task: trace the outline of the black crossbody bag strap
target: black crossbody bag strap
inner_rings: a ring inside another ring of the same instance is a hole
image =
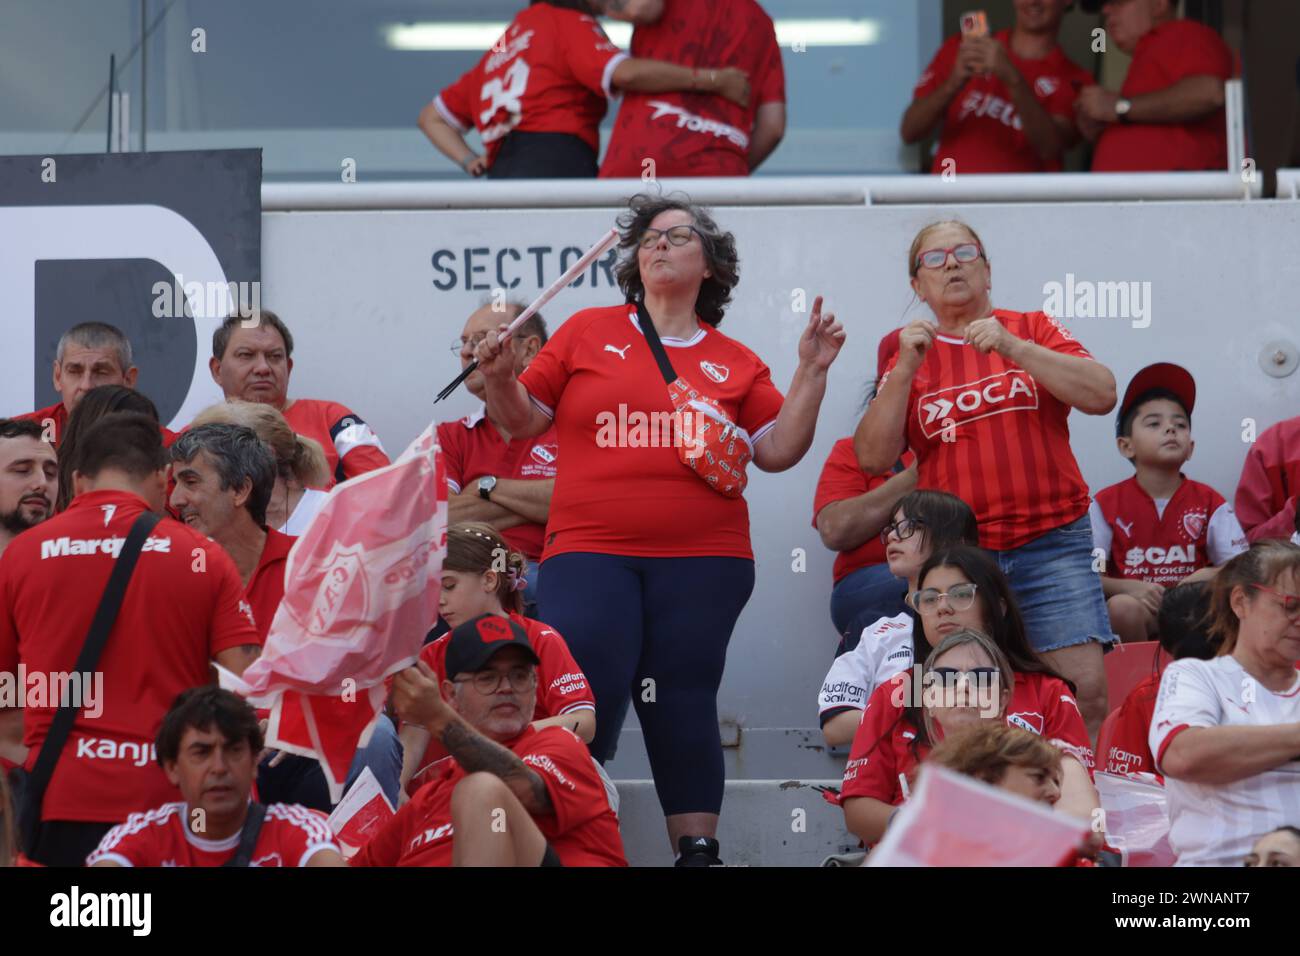
[[[222,866],[226,867],[248,867],[267,812],[266,806],[255,802],[250,804],[247,816],[242,830],[239,844],[235,855]]]
[[[87,674],[95,670],[117,617],[131,577],[146,539],[160,520],[160,515],[146,510],[135,520],[117,557],[89,630],[74,667],[74,673]],[[24,796],[28,811],[24,846],[29,850],[33,847],[35,835],[39,830],[41,809],[46,790],[81,707],[79,701],[65,703],[58,709],[25,785]]]
[[[666,351],[654,326],[642,302],[638,301],[636,305],[638,322],[655,358],[666,384],[670,385],[677,379],[677,375],[668,358]]]

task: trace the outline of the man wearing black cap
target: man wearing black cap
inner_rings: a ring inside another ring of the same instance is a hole
[[[430,780],[350,862],[352,866],[626,866],[618,825],[596,766],[582,741],[564,727],[533,728],[530,723],[535,707],[537,657],[523,629],[507,619],[487,613],[457,626],[450,635],[445,662],[446,678],[439,687],[433,671],[423,662],[396,675],[393,687],[393,701],[402,720],[424,726],[450,753],[443,768],[430,771]]]
[[[1097,492],[1090,509],[1095,548],[1106,555],[1105,576],[1101,579],[1113,630],[1125,641],[1145,641],[1154,636],[1160,607],[1166,588],[1214,576],[1214,568],[1248,547],[1245,535],[1229,503],[1213,488],[1185,477],[1180,469],[1193,453],[1190,419],[1195,400],[1195,382],[1188,371],[1171,363],[1156,363],[1139,371],[1127,388],[1117,418],[1117,445],[1121,455],[1134,463],[1135,476]]]

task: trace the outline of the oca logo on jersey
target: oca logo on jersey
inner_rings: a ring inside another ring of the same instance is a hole
[[[918,415],[924,437],[932,439],[948,428],[1003,412],[1038,409],[1038,395],[1036,383],[1023,369],[1013,369],[972,382],[939,390],[922,396],[918,403]]]

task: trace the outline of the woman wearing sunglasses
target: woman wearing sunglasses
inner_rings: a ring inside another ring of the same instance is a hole
[[[918,485],[947,489],[971,505],[979,523],[982,544],[994,553],[1020,599],[1032,648],[1075,683],[1087,726],[1094,735],[1105,716],[1107,701],[1101,646],[1114,641],[1099,580],[1092,566],[1088,489],[1071,450],[1067,420],[1072,409],[1099,416],[1116,405],[1115,378],[1057,321],[1043,312],[1019,312],[993,308],[990,264],[980,237],[965,223],[946,221],[928,225],[917,234],[907,256],[912,288],[933,314],[933,319],[917,319],[901,330],[898,355],[885,372],[878,393],[854,432],[859,464],[871,474],[889,469],[906,446],[918,457]]]
[[[752,465],[776,473],[796,465],[811,445],[829,368],[844,342],[843,329],[816,299],[798,344],[794,376],[784,397],[761,358],[718,328],[738,280],[736,241],[704,210],[680,199],[639,195],[620,222],[623,256],[615,271],[627,303],[581,311],[564,322],[520,377],[492,334],[479,345],[477,355],[489,405],[510,435],[535,436],[555,422],[563,465],[556,477],[540,571],[539,616],[565,636],[595,695],[598,725],[590,750],[602,764],[612,756],[629,704],[635,705],[671,843],[683,867],[719,863],[715,832],[723,794],[724,763],[718,723],[717,693],[733,628],[754,587],[755,570],[743,481],[736,488],[734,468],[743,455],[728,466],[731,493],[724,492],[714,456],[687,458],[699,445],[682,442],[668,381],[686,382],[732,423],[710,434],[730,436],[730,449],[752,449]]]
[[[875,688],[898,673],[912,667],[915,613],[909,606],[899,615],[880,618],[865,628],[853,649],[837,657],[826,675],[818,701],[822,731],[829,746],[840,746],[851,742],[862,718],[862,711]],[[889,569],[894,576],[907,581],[907,595],[917,590],[919,571],[932,553],[956,544],[978,544],[975,518],[969,507],[957,497],[937,490],[917,490],[899,500],[891,522],[880,532]]]
[[[955,633],[975,628],[988,635],[1011,668],[1010,700],[1002,716],[1007,724],[1038,734],[1062,752],[1062,793],[1059,809],[1089,819],[1099,803],[1089,775],[1093,760],[1090,742],[1070,686],[1030,649],[1019,609],[1006,579],[991,556],[980,548],[957,546],[934,553],[918,573],[918,589],[910,595],[910,602],[918,614],[923,643],[917,642],[918,659],[929,645],[940,646]],[[861,771],[882,739],[901,733],[899,726],[915,733],[913,753],[929,747],[922,710],[905,691],[917,681],[906,671],[875,690],[854,739],[840,798],[850,830],[869,843],[879,838],[892,806],[901,801],[902,790],[883,788],[876,777],[869,786]]]
[[[1164,672],[1148,739],[1159,772],[1164,775],[1170,818],[1170,842],[1179,866],[1227,866],[1239,864],[1260,837],[1280,826],[1300,821],[1300,676],[1295,667],[1300,658],[1300,546],[1271,540],[1257,543],[1222,566],[1214,580],[1211,604],[1212,633],[1218,642],[1218,656],[1208,660],[1184,659],[1171,662]]]

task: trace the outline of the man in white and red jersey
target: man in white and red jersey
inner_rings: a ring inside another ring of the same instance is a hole
[[[289,378],[293,368],[293,338],[287,327],[276,314],[267,309],[252,316],[230,315],[213,334],[213,354],[209,364],[213,379],[221,387],[226,398],[265,403],[279,410],[296,433],[315,439],[323,447],[332,477],[329,486],[355,476],[391,464],[378,438],[366,422],[342,404],[325,400],[288,398]]]
[[[212,659],[239,675],[259,652],[257,632],[241,606],[239,573],[227,555],[208,538],[164,516],[146,540],[92,681],[93,695],[83,694],[83,707],[64,746],[43,800],[40,844],[24,849],[29,858],[48,865],[79,865],[113,823],[174,798],[176,790],[152,760],[152,744],[163,715],[181,690],[210,682]],[[163,512],[167,464],[156,422],[144,415],[115,412],[87,431],[74,475],[75,498],[68,509],[17,538],[0,558],[0,672],[66,676],[74,667],[118,553],[137,517],[147,510]],[[33,767],[57,709],[54,701],[29,701],[24,711],[24,742],[29,749],[27,767]]]
[[[164,718],[156,743],[157,762],[185,799],[130,816],[124,823],[111,829],[86,861],[88,865],[104,867],[181,866],[214,867],[227,865],[237,853],[251,807],[250,795],[263,737],[254,708],[236,695],[212,685],[183,691]],[[326,816],[299,805],[274,803],[267,806],[245,865],[261,867],[345,866]]]
[[[419,115],[419,126],[435,146],[469,173],[497,178],[595,177],[600,125],[609,98],[626,91],[654,92],[692,90],[724,96],[738,103],[748,103],[749,84],[742,71],[705,63],[695,70],[669,63],[627,56],[611,43],[593,16],[589,0],[532,0],[475,66],[428,104]],[[464,134],[476,126],[486,148],[486,156],[477,156],[464,140]]]
[[[565,728],[549,727],[537,732],[529,723],[535,707],[538,658],[522,628],[507,619],[487,613],[457,626],[450,634],[441,688],[425,663],[397,674],[392,697],[402,719],[423,725],[451,754],[440,774],[419,790],[350,862],[351,866],[436,866],[459,865],[535,866],[626,866],[617,820],[595,764],[582,741]]]
[[[1274,424],[1261,433],[1247,451],[1234,501],[1237,514],[1251,542],[1272,538],[1287,539],[1293,532],[1300,533],[1300,516],[1297,509],[1297,497],[1300,493],[1300,415]]]
[[[1177,0],[1108,0],[1102,5],[1105,31],[1119,49],[1132,58],[1119,93],[1092,84],[1081,91],[1075,105],[1081,132],[1095,144],[1091,169],[1095,172],[1206,170],[1224,170],[1228,163],[1224,83],[1237,72],[1233,52],[1212,28],[1191,20],[1177,19]]]
[[[1148,641],[1156,632],[1156,619],[1164,589],[1182,581],[1192,582],[1212,577],[1216,568],[1248,546],[1231,506],[1214,488],[1184,477],[1182,467],[1192,457],[1191,414],[1195,399],[1195,383],[1189,371],[1170,363],[1157,363],[1140,370],[1127,387],[1116,421],[1119,454],[1133,462],[1136,474],[1131,478],[1098,491],[1089,509],[1095,547],[1108,557],[1102,584],[1113,630],[1125,641]]]
[[[450,492],[448,525],[466,521],[484,521],[497,530],[509,545],[529,559],[525,606],[536,605],[536,565],[540,557],[558,463],[559,445],[554,426],[532,438],[513,438],[496,420],[486,403],[483,376],[476,371],[465,380],[466,389],[485,404],[476,412],[458,421],[439,423],[436,436],[443,453]],[[501,322],[511,322],[525,307],[511,301],[503,313],[486,304],[469,315],[460,337],[460,360],[463,369],[473,360],[473,352],[484,335],[494,334]],[[513,334],[509,344],[514,357],[516,376],[527,368],[549,337],[541,315],[534,315]]]
[[[931,169],[933,173],[993,173],[1061,171],[1063,153],[1080,140],[1073,111],[1078,90],[1093,82],[1092,76],[1069,59],[1057,42],[1061,20],[1071,0],[1015,0],[1015,27],[992,35],[954,35],[944,42],[917,83],[912,100],[902,119],[900,134],[905,143],[915,143],[927,138],[942,124],[942,131]]]
[[[747,176],[776,149],[785,133],[786,109],[783,65],[773,22],[756,0],[715,0],[706,4],[690,0],[597,0],[606,16],[635,23],[631,53],[701,69],[717,63],[746,71],[754,92],[747,106],[695,91],[626,93],[623,99],[600,170],[600,177],[640,178],[648,171],[656,177],[699,176]]]

